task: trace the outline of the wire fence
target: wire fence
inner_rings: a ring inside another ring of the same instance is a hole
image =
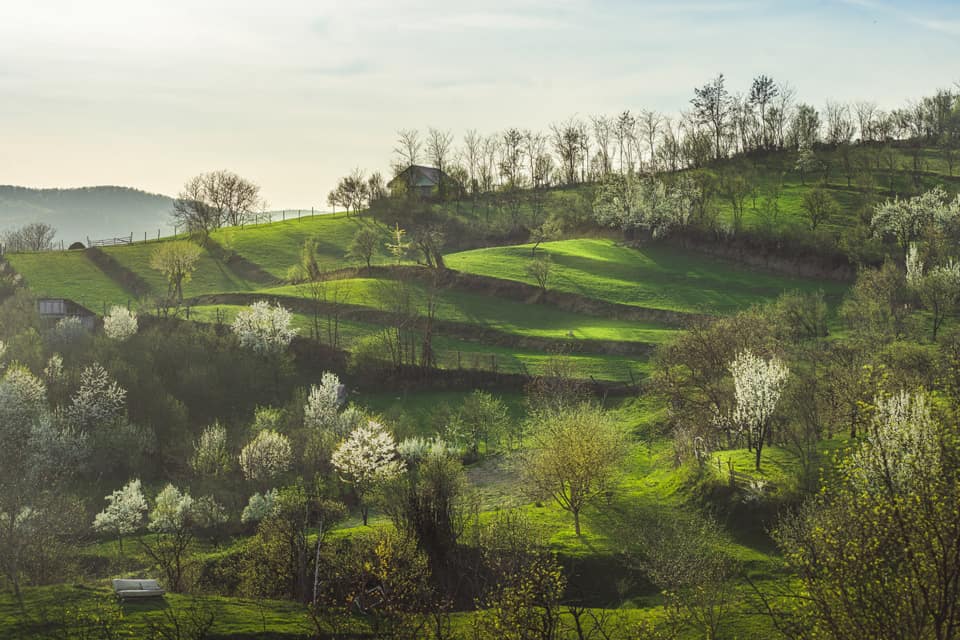
[[[91,247],[110,247],[163,241],[171,236],[175,237],[186,231],[182,225],[174,224],[172,228],[168,227],[157,228],[155,233],[151,231],[144,231],[141,235],[131,231],[127,235],[102,238],[85,237],[86,245],[80,242],[68,243],[62,239],[56,240],[46,247],[27,251],[16,251],[23,253],[33,253],[57,251],[81,250]],[[308,209],[285,209],[256,213],[241,220],[239,224],[219,227],[219,229],[238,229],[276,222],[297,221],[308,220],[318,216],[334,215],[339,212],[322,210],[312,207]],[[0,256],[10,253],[8,246],[0,241]]]

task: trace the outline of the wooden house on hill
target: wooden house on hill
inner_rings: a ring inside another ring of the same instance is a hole
[[[437,168],[419,165],[411,165],[404,170],[397,174],[387,185],[391,192],[395,192],[402,188],[409,192],[413,192],[423,199],[432,199],[440,193],[443,187],[450,188],[456,185],[456,181],[444,172]]]
[[[96,318],[94,314],[84,307],[70,300],[62,298],[40,298],[37,302],[39,314],[43,323],[48,326],[52,326],[64,318],[74,317],[79,319],[82,326],[88,330],[93,330],[96,323]]]

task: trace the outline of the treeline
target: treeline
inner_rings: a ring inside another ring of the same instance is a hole
[[[458,145],[451,131],[430,127],[425,134],[415,129],[399,130],[390,166],[396,175],[411,165],[430,164],[452,177],[451,191],[458,188],[471,195],[520,188],[539,188],[597,182],[611,174],[675,172],[682,169],[703,167],[719,159],[772,151],[911,140],[923,145],[936,145],[944,151],[952,170],[960,149],[960,91],[946,88],[888,112],[872,101],[850,103],[828,100],[821,109],[800,100],[794,87],[764,75],[757,76],[743,93],[730,90],[722,73],[695,90],[688,108],[673,116],[652,110],[626,111],[613,115],[574,116],[540,130],[511,128],[488,134],[468,129]],[[366,197],[378,197],[384,181],[379,176],[369,185],[360,171],[354,171],[331,192],[330,202],[356,211],[363,206],[364,192],[374,184],[378,187]]]

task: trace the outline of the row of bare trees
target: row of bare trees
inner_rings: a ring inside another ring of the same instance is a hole
[[[704,165],[715,159],[770,150],[910,139],[952,147],[960,146],[960,90],[944,89],[898,109],[886,111],[870,100],[848,103],[828,100],[822,109],[798,101],[795,89],[766,75],[757,76],[746,93],[731,93],[722,73],[695,90],[688,109],[673,117],[653,110],[625,111],[615,115],[574,116],[550,125],[546,131],[511,128],[485,135],[474,129],[467,130],[458,146],[451,131],[430,127],[425,134],[415,129],[400,129],[393,151],[392,169],[397,174],[411,165],[426,164],[443,170],[472,195],[494,191],[576,184],[603,179],[613,173],[674,171]]]

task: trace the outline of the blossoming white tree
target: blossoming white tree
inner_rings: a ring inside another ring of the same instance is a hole
[[[908,253],[908,283],[917,291],[923,305],[931,314],[932,326],[932,339],[936,341],[940,329],[945,320],[954,312],[960,302],[960,263],[951,259],[947,263],[931,268],[926,274],[914,275],[911,283],[909,267],[910,263]]]
[[[136,314],[130,311],[126,307],[120,306],[113,306],[104,318],[104,332],[110,338],[121,342],[126,340],[135,335],[138,329],[138,319]]]
[[[269,490],[262,494],[258,492],[249,497],[247,506],[243,510],[241,517],[241,522],[245,523],[258,522],[272,514],[274,510],[276,495],[276,490]]]
[[[322,376],[320,385],[312,385],[304,409],[304,427],[313,430],[327,429],[339,431],[339,410],[343,402],[343,388],[338,377],[334,373],[325,372]]]
[[[229,470],[231,458],[228,447],[226,429],[217,422],[204,429],[199,439],[194,444],[194,454],[190,461],[191,466],[197,474],[216,476]]]
[[[874,415],[861,446],[851,457],[849,467],[863,487],[872,490],[890,490],[905,495],[911,491],[915,483],[926,477],[936,477],[940,471],[941,461],[937,432],[926,397],[921,393],[913,394],[904,391],[888,396],[880,396],[874,400]]]
[[[126,390],[121,387],[100,364],[94,363],[82,371],[79,388],[72,398],[67,413],[73,424],[83,429],[88,429],[116,421],[123,416],[125,409]]]
[[[123,487],[106,496],[107,504],[106,508],[95,516],[93,527],[98,531],[115,534],[118,540],[120,552],[123,551],[122,541],[124,536],[134,533],[142,526],[145,515],[148,509],[147,501],[142,491],[141,482],[138,478],[129,482]]]
[[[403,471],[404,466],[397,456],[397,447],[393,435],[380,423],[368,420],[367,424],[357,426],[332,454],[332,464],[340,474],[343,480],[352,484],[360,506],[363,525],[367,524],[369,508],[367,501],[370,491],[380,483],[398,476]]]
[[[733,416],[733,421],[748,433],[748,443],[755,449],[756,469],[760,471],[762,448],[769,435],[771,419],[781,396],[789,371],[782,361],[775,357],[766,360],[745,349],[728,366],[733,377],[736,403]]]
[[[297,334],[297,330],[291,327],[292,315],[290,311],[278,304],[274,306],[265,301],[259,301],[238,313],[232,324],[233,331],[240,341],[241,347],[248,348],[261,355],[273,355],[283,352]]]
[[[259,432],[255,438],[242,449],[239,458],[240,466],[245,478],[250,481],[262,483],[272,481],[290,469],[293,457],[292,448],[289,440],[286,436],[275,431],[267,429]]]
[[[46,388],[43,382],[22,365],[12,364],[0,378],[0,489],[0,568],[16,597],[20,598],[20,581],[25,561],[49,551],[48,544],[56,526],[68,519],[63,491],[70,476],[81,464],[84,451],[82,434],[64,428],[52,419],[47,405]]]
[[[900,244],[905,261],[908,255],[910,244],[919,238],[926,227],[934,223],[942,227],[955,222],[960,216],[960,197],[949,203],[946,191],[942,187],[938,186],[927,192],[909,199],[902,200],[898,197],[878,205],[871,220],[871,225],[875,234],[879,236],[886,235],[893,236]]]
[[[58,353],[53,353],[50,357],[43,371],[43,376],[48,383],[54,382],[60,380],[63,376],[64,371],[63,364],[63,357]]]
[[[165,575],[167,586],[171,591],[182,592],[184,587],[183,580],[186,555],[193,541],[194,513],[194,500],[188,492],[182,492],[173,485],[169,483],[155,498],[153,509],[149,513],[148,529],[156,534],[153,540],[141,539],[141,544],[147,553],[161,568]]]

